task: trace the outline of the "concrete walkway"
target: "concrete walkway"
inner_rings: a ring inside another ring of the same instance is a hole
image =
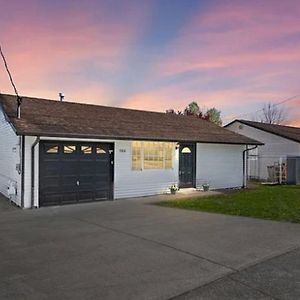
[[[0,206],[0,299],[178,299],[300,299],[300,225],[205,213],[160,207],[150,204],[158,198],[147,198],[28,210],[22,210],[10,207],[3,203]]]

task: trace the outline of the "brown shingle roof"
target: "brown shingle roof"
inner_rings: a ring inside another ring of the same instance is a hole
[[[261,130],[280,136],[300,143],[300,128],[298,127],[287,126],[281,125],[269,124],[265,123],[246,120],[236,120],[226,125],[225,127],[229,126],[231,124],[236,121]]]
[[[155,140],[183,142],[183,141],[216,143],[247,144],[261,144],[261,143],[230,131],[204,120],[198,118],[161,113],[111,107],[58,101],[24,97],[21,109],[21,119],[16,119],[16,97],[11,95],[0,94],[0,103],[3,107],[5,112],[16,131],[18,135],[71,137],[81,138],[124,139]]]

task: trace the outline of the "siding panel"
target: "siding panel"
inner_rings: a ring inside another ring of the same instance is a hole
[[[243,160],[242,156],[245,146],[241,145],[233,145],[211,144],[201,144],[197,143],[197,156],[196,179],[198,187],[205,182],[210,184],[211,189],[243,187]]]
[[[20,155],[21,151],[21,138],[17,136],[11,126],[6,120],[1,107],[0,108],[0,191],[4,196],[9,197],[8,192],[8,188],[11,182],[16,189],[16,195],[11,196],[11,200],[19,206],[21,205],[21,176],[16,168],[17,168],[17,165],[21,163],[21,159]]]

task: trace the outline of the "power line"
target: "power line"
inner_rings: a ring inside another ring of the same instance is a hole
[[[9,70],[7,62],[1,47],[1,44],[0,47],[0,53],[4,63],[5,68],[7,72],[11,83],[14,89],[16,96],[19,97],[19,95],[16,87],[13,80],[10,70]]]
[[[294,96],[286,99],[278,103],[273,104],[276,106],[290,101],[295,99],[296,98],[300,97],[300,94],[298,94]]]
[[[277,103],[274,103],[274,106],[277,106],[288,102],[294,100],[299,97],[300,97],[300,94],[297,94],[297,95],[287,98]],[[258,113],[259,112],[264,110],[264,108],[260,109],[259,110],[248,113],[241,114],[234,117],[234,119],[237,119],[241,117],[249,115]]]
[[[7,72],[9,78],[12,86],[13,86],[14,91],[17,97],[17,117],[20,118],[20,106],[22,102],[22,98],[19,95],[15,84],[13,80],[13,78],[9,69],[6,59],[2,50],[1,45],[0,46],[0,54],[4,63],[5,68]]]

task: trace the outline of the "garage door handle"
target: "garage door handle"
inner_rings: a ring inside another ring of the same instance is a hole
[[[78,187],[80,184],[80,182],[78,181],[76,183]]]

